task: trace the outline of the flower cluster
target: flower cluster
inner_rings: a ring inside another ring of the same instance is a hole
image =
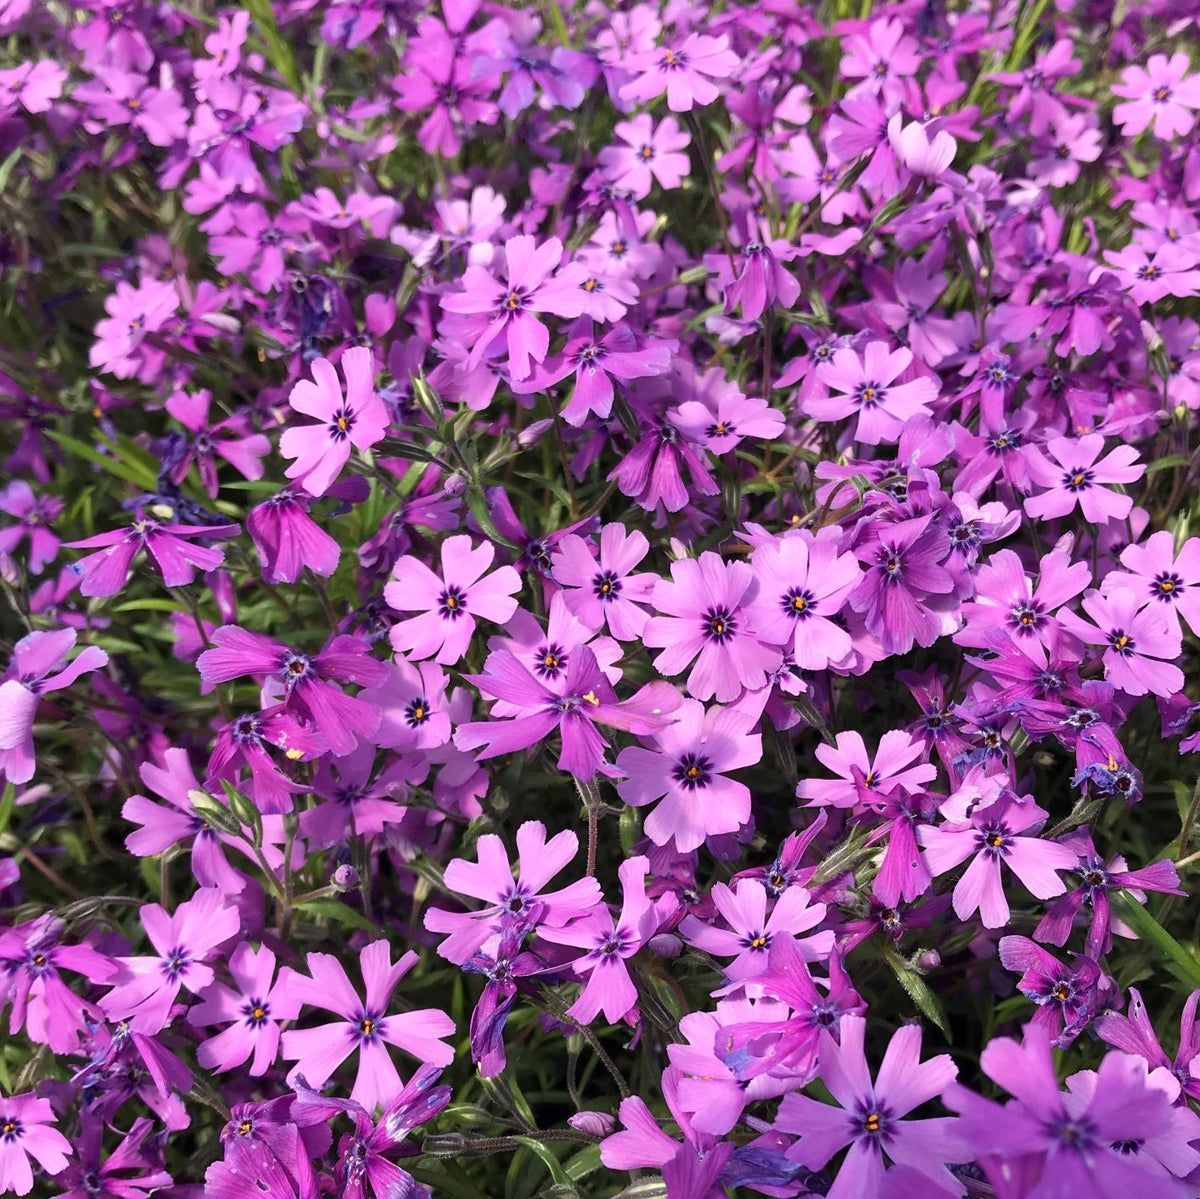
[[[1200,691],[1200,73],[1197,13],[1171,0],[1117,5],[575,2],[0,0],[0,421],[7,443],[0,514],[0,1192],[80,1199],[417,1199],[439,1195],[1051,1199],[1072,1194],[1200,1198],[1200,980],[1186,900],[1200,857]]]

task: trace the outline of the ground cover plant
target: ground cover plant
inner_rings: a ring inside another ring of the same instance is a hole
[[[0,1021],[0,1193],[92,1199],[532,1199],[764,1196],[1180,1199],[1200,1195],[1200,967],[1192,892],[1200,866],[1200,449],[1200,49],[1195,6],[1178,0],[746,3],[428,0],[0,0]]]

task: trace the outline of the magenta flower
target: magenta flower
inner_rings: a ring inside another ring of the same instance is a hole
[[[1108,489],[1105,484],[1123,484],[1135,481],[1145,473],[1145,465],[1138,463],[1139,454],[1136,448],[1127,444],[1119,445],[1103,458],[1104,436],[1096,432],[1076,438],[1056,437],[1046,443],[1046,453],[1032,445],[1025,447],[1031,479],[1046,491],[1024,499],[1025,513],[1040,518],[1065,516],[1078,507],[1086,520],[1101,524],[1111,519],[1124,519],[1133,507],[1132,497]]]
[[[942,1100],[961,1116],[960,1127],[970,1155],[974,1155],[999,1194],[1049,1199],[1064,1195],[1093,1195],[1106,1199],[1126,1199],[1133,1194],[1149,1199],[1178,1199],[1184,1192],[1159,1164],[1146,1161],[1139,1150],[1172,1124],[1172,1093],[1152,1078],[1139,1058],[1116,1050],[1105,1055],[1091,1085],[1084,1087],[1068,1078],[1068,1092],[1060,1091],[1050,1035],[1027,1024],[1022,1044],[1006,1037],[991,1040],[979,1059],[986,1075],[1014,1097],[1004,1105],[952,1084]],[[1176,1142],[1175,1167],[1185,1176],[1200,1163],[1200,1156],[1180,1137]]]
[[[666,91],[668,108],[673,112],[686,112],[711,103],[720,93],[711,80],[732,76],[740,65],[739,57],[730,49],[728,36],[713,37],[692,33],[676,44],[635,52],[623,60],[622,69],[637,77],[620,89],[621,99],[645,104]]]
[[[504,335],[512,378],[519,381],[529,376],[535,363],[544,362],[549,346],[549,331],[534,313],[547,312],[568,316],[577,314],[576,300],[566,291],[554,288],[548,280],[563,257],[563,245],[555,236],[538,246],[534,237],[523,234],[506,240],[504,250],[506,269],[503,283],[482,266],[469,265],[462,277],[463,291],[442,295],[441,304],[446,311],[464,319],[452,324],[474,347],[467,362],[477,366],[497,338]]]
[[[901,730],[892,730],[883,734],[873,759],[869,756],[862,736],[856,731],[838,733],[834,747],[824,744],[816,746],[815,756],[827,768],[839,776],[835,781],[807,777],[798,784],[797,795],[814,805],[852,808],[860,805],[879,806],[890,793],[899,788],[911,793],[923,790],[924,785],[936,778],[937,768],[931,763],[918,761],[925,753],[924,742]]]
[[[578,534],[569,534],[561,539],[551,558],[551,575],[560,586],[568,610],[590,629],[598,632],[606,627],[611,635],[619,641],[633,641],[639,639],[649,615],[639,604],[649,603],[657,575],[631,573],[649,551],[648,539],[638,530],[628,531],[622,523],[607,524],[600,530],[598,558],[594,556],[586,540]]]
[[[854,32],[844,39],[840,73],[847,78],[861,80],[850,92],[851,98],[863,94],[877,94],[896,104],[905,94],[904,78],[914,76],[921,61],[917,42],[906,33],[902,20],[880,18],[870,22],[864,32]]]
[[[37,1097],[33,1091],[7,1097],[0,1093],[0,1193],[12,1192],[24,1196],[32,1190],[34,1181],[30,1157],[51,1177],[66,1169],[69,1155],[73,1152],[71,1144],[63,1134],[51,1126],[56,1120],[49,1100]]]
[[[654,662],[660,675],[676,676],[693,663],[687,681],[687,692],[698,700],[736,701],[744,690],[756,690],[766,685],[767,676],[781,664],[782,653],[760,640],[752,622],[752,604],[756,588],[753,572],[745,562],[724,562],[717,553],[705,552],[697,559],[680,559],[671,564],[671,581],[657,580],[653,595],[654,606],[660,614],[648,620],[642,633],[645,646],[661,649]]]
[[[1059,615],[1064,627],[1086,644],[1105,646],[1102,656],[1107,681],[1131,697],[1151,693],[1166,698],[1182,690],[1185,682],[1183,673],[1176,663],[1182,655],[1182,636],[1179,628],[1159,606],[1140,607],[1139,595],[1123,586],[1105,594],[1093,591],[1084,596],[1081,606],[1095,624],[1090,624],[1073,612],[1065,611]]]
[[[725,290],[725,311],[732,314],[740,305],[742,321],[756,321],[768,307],[777,304],[783,309],[793,308],[801,291],[799,280],[783,267],[781,260],[796,257],[799,252],[784,239],[766,240],[754,235],[741,247],[741,258],[736,277]],[[783,426],[772,435],[778,436]]]
[[[1120,563],[1127,569],[1109,571],[1102,580],[1101,589],[1105,594],[1124,588],[1139,596],[1141,604],[1165,615],[1173,627],[1178,629],[1181,621],[1195,633],[1200,634],[1200,538],[1192,537],[1185,541],[1176,557],[1172,532],[1164,529],[1153,533],[1144,543],[1127,545],[1121,552]]]
[[[73,100],[86,106],[85,128],[94,133],[127,127],[142,132],[154,146],[166,147],[187,134],[189,112],[175,88],[150,86],[145,76],[124,69],[119,64],[94,67],[93,78],[74,88]]]
[[[957,152],[957,142],[947,131],[939,130],[930,137],[924,125],[918,121],[904,124],[901,114],[895,113],[888,123],[888,139],[899,162],[916,176],[936,178],[946,173]]]
[[[209,758],[205,786],[221,793],[220,781],[224,780],[235,786],[241,785],[240,773],[243,767],[248,769],[251,777],[250,794],[262,814],[283,814],[293,810],[293,795],[306,793],[309,787],[284,775],[271,757],[268,746],[279,750],[291,761],[308,761],[324,753],[329,746],[319,731],[305,727],[279,705],[256,713],[238,716],[218,730]],[[194,869],[204,869],[193,857]]]
[[[1067,888],[1056,871],[1073,869],[1077,863],[1076,855],[1068,846],[1033,835],[1046,821],[1047,813],[1028,799],[1020,800],[1010,793],[996,802],[976,809],[968,822],[934,827],[925,824],[917,829],[917,841],[924,847],[925,863],[934,878],[972,858],[971,862],[953,890],[954,911],[964,921],[978,911],[985,928],[1000,928],[1007,925],[1010,913],[1001,878],[1001,864],[1011,870],[1035,898],[1046,899],[1063,893]]]
[[[48,59],[20,63],[14,68],[0,71],[0,115],[8,115],[18,104],[29,113],[40,113],[49,111],[61,94],[63,84],[67,79],[67,72],[58,64]]]
[[[522,588],[521,578],[514,568],[505,564],[487,574],[496,554],[493,544],[485,542],[473,548],[470,537],[464,534],[446,539],[440,548],[441,578],[415,556],[407,555],[399,559],[384,590],[384,597],[395,610],[421,613],[393,625],[390,634],[393,650],[421,659],[433,656],[438,663],[451,666],[459,661],[467,651],[479,617],[502,625],[510,619],[518,606],[513,596]]]
[[[159,904],[146,904],[139,913],[155,955],[116,958],[122,968],[111,991],[100,1000],[100,1006],[111,1020],[127,1020],[132,1031],[151,1037],[169,1023],[173,1004],[182,988],[197,994],[213,983],[213,970],[205,963],[223,943],[238,934],[241,924],[237,908],[226,906],[223,895],[217,888],[202,888],[189,900],[179,905],[172,916]]]
[[[638,993],[626,964],[658,930],[676,906],[674,896],[669,894],[655,904],[646,897],[645,885],[650,863],[645,856],[626,859],[617,871],[622,887],[622,909],[615,921],[608,907],[602,905],[566,926],[539,929],[542,938],[554,943],[578,947],[589,951],[573,963],[574,973],[587,979],[580,994],[565,1014],[582,1024],[589,1024],[601,1011],[610,1024],[616,1024],[637,1003]]]
[[[864,1052],[865,1019],[852,1014],[841,1017],[838,1041],[827,1031],[821,1032],[819,1054],[821,1077],[838,1106],[831,1106],[796,1092],[784,1097],[773,1127],[800,1137],[786,1155],[810,1170],[822,1169],[844,1146],[850,1148],[828,1193],[829,1199],[863,1199],[890,1195],[888,1162],[920,1171],[929,1196],[962,1195],[965,1187],[947,1167],[970,1157],[961,1138],[961,1121],[954,1118],[904,1119],[913,1109],[941,1095],[957,1076],[957,1068],[947,1053],[921,1063],[922,1030],[917,1024],[902,1025],[892,1036],[875,1079],[871,1079]]]
[[[771,408],[765,400],[755,397],[747,397],[733,386],[697,400],[685,400],[667,418],[692,441],[715,453],[723,454],[731,452],[747,437],[773,440],[782,434],[785,423],[783,414]]]
[[[998,949],[1001,963],[1008,970],[1021,973],[1016,986],[1037,1008],[1029,1027],[1043,1029],[1056,1036],[1058,1048],[1066,1048],[1098,1013],[1103,1010],[1116,989],[1095,961],[1083,955],[1074,955],[1075,965],[1069,966],[1025,936],[1011,935],[1000,938]]]
[[[791,650],[797,666],[804,670],[822,670],[847,658],[853,649],[850,636],[834,620],[863,576],[854,555],[840,552],[838,540],[827,536],[816,538],[806,530],[757,546],[751,563],[758,582],[757,595],[751,611],[751,618],[762,639]]]
[[[299,380],[289,394],[289,404],[296,411],[319,420],[317,425],[289,426],[281,435],[279,448],[281,456],[295,460],[285,472],[287,478],[296,479],[309,495],[320,496],[325,494],[349,458],[351,447],[363,451],[384,438],[389,423],[386,409],[374,386],[374,356],[369,348],[356,346],[346,351],[341,360],[346,386],[344,398],[333,363],[323,357],[310,364],[315,381]]]
[[[1188,297],[1200,293],[1200,269],[1196,269],[1200,256],[1190,250],[1168,242],[1151,253],[1136,245],[1129,245],[1118,251],[1106,251],[1105,258],[1133,301],[1138,304],[1152,304],[1167,296]],[[1097,271],[1109,269],[1102,267]]]
[[[711,835],[735,832],[751,818],[751,794],[745,784],[724,777],[725,772],[758,763],[762,755],[762,736],[750,731],[756,721],[738,710],[713,707],[706,712],[701,702],[686,698],[675,713],[675,721],[653,737],[655,748],[628,747],[617,755],[616,766],[626,777],[616,785],[619,796],[628,804],[639,807],[660,800],[644,822],[644,831],[656,845],[668,845],[673,839],[676,849],[684,854],[698,848]]]
[[[71,686],[82,674],[104,667],[108,661],[107,652],[95,646],[87,646],[68,664],[66,657],[76,643],[77,633],[72,627],[50,631],[37,631],[24,635],[14,646],[10,663],[0,682],[0,771],[10,783],[26,783],[34,776],[35,762],[32,729],[41,695]]]
[[[303,654],[267,637],[229,624],[215,630],[211,638],[214,647],[199,655],[196,665],[204,682],[214,685],[247,675],[264,675],[284,691],[284,709],[313,723],[337,757],[354,751],[358,737],[370,737],[380,725],[380,709],[358,697],[348,695],[332,684],[336,682],[374,687],[386,678],[386,665],[370,656],[369,647],[353,635],[335,635],[318,655]],[[261,738],[262,729],[245,731]]]
[[[215,547],[192,544],[192,539],[230,538],[239,532],[239,525],[229,524],[211,526],[161,523],[145,516],[140,509],[132,526],[64,544],[69,548],[99,548],[96,553],[85,556],[78,564],[83,574],[80,590],[82,595],[103,597],[117,594],[128,580],[132,561],[143,550],[158,568],[167,587],[177,587],[192,583],[197,571],[205,573],[215,570],[224,560],[224,551]]]
[[[28,552],[30,574],[40,574],[56,557],[60,541],[50,528],[62,512],[65,503],[59,497],[50,495],[36,496],[27,482],[19,479],[12,481],[0,496],[0,510],[16,518],[17,523],[0,530],[0,554],[11,554],[26,535],[29,539]]]
[[[650,113],[640,113],[628,121],[617,122],[613,131],[624,144],[604,148],[599,154],[599,164],[607,182],[631,194],[634,199],[643,199],[649,194],[654,179],[665,189],[678,188],[690,170],[690,160],[685,152],[690,143],[690,135],[682,131],[674,117],[664,117],[656,126]]]
[[[597,723],[639,734],[653,733],[668,725],[682,698],[673,686],[660,680],[651,681],[630,699],[620,702],[588,646],[578,646],[570,653],[565,677],[552,686],[529,671],[509,650],[501,649],[489,654],[483,675],[468,675],[463,677],[484,692],[504,701],[514,714],[512,719],[462,723],[455,732],[454,743],[460,750],[484,749],[475,756],[479,761],[531,747],[558,730],[562,741],[557,766],[584,782],[592,779],[603,763],[607,743],[596,727]]]
[[[1178,1080],[1184,1093],[1193,1099],[1200,1099],[1200,1061],[1196,1061],[1200,1048],[1200,1039],[1196,1035],[1196,1014],[1200,991],[1193,991],[1185,1001],[1180,1017],[1178,1051],[1172,1059],[1164,1050],[1148,1014],[1144,1000],[1137,988],[1131,986],[1126,1014],[1114,1012],[1096,1018],[1094,1029],[1100,1039],[1125,1053],[1142,1057],[1152,1071],[1164,1067]]]
[[[938,398],[938,384],[932,377],[920,376],[907,383],[895,384],[896,378],[909,367],[913,360],[911,351],[903,347],[890,352],[885,342],[873,341],[868,343],[861,355],[850,347],[835,350],[831,361],[818,365],[817,378],[837,394],[808,397],[803,408],[807,414],[820,421],[835,421],[857,414],[854,438],[868,446],[898,440],[906,422],[916,417],[931,415],[928,405]]]
[[[1188,74],[1190,63],[1187,53],[1181,50],[1169,57],[1164,54],[1151,55],[1145,68],[1132,63],[1124,69],[1120,83],[1112,85],[1112,92],[1126,100],[1113,108],[1113,118],[1126,136],[1134,137],[1153,124],[1154,135],[1165,142],[1187,134],[1192,128],[1195,110],[1200,109],[1200,76]]]
[[[194,461],[202,483],[211,498],[218,495],[217,457],[224,459],[246,479],[257,480],[263,476],[264,468],[261,459],[271,451],[271,444],[265,435],[251,432],[248,421],[243,417],[232,417],[209,425],[209,417],[212,395],[206,388],[193,393],[180,391],[170,397],[165,406],[167,411],[192,434],[171,470],[170,477],[177,484],[183,483]]]
[[[425,910],[425,927],[434,932],[451,934],[438,946],[439,955],[461,966],[489,940],[508,934],[523,934],[529,929],[564,925],[596,908],[603,898],[597,880],[585,876],[555,891],[544,891],[546,884],[576,858],[580,842],[574,832],[564,831],[547,840],[545,825],[538,821],[526,821],[517,830],[518,870],[515,880],[501,838],[494,834],[481,835],[476,845],[477,864],[457,857],[447,864],[444,879],[447,890],[486,902],[486,910],[458,913],[435,907]]]
[[[321,528],[309,515],[311,498],[298,487],[287,487],[250,510],[246,518],[246,528],[255,546],[265,581],[269,583],[296,583],[306,568],[319,577],[328,578],[336,571],[340,556],[340,548],[336,540]],[[335,495],[352,482],[366,482],[352,478],[333,484],[326,494]]]
[[[361,999],[337,958],[325,953],[307,954],[309,975],[290,973],[285,993],[291,1002],[335,1013],[341,1020],[310,1029],[292,1029],[282,1033],[282,1057],[296,1062],[288,1076],[289,1083],[302,1074],[309,1085],[320,1088],[352,1053],[359,1052],[357,1074],[350,1098],[370,1112],[391,1102],[403,1085],[385,1045],[393,1045],[428,1065],[445,1066],[453,1059],[454,1049],[443,1041],[454,1032],[454,1021],[442,1010],[429,1008],[388,1015],[388,1007],[396,986],[418,961],[417,953],[410,951],[392,965],[388,942],[376,939],[358,952],[365,991]]]
[[[756,979],[768,969],[769,952],[773,944],[784,939],[793,940],[806,962],[824,960],[833,951],[835,940],[833,931],[824,930],[807,937],[798,936],[823,922],[827,911],[825,903],[811,904],[809,890],[793,885],[775,899],[771,912],[767,915],[767,890],[760,881],[742,878],[734,890],[720,882],[711,891],[712,902],[729,927],[725,929],[717,928],[689,915],[680,923],[679,934],[693,946],[715,956],[734,958],[723,968],[726,978],[734,982]]]

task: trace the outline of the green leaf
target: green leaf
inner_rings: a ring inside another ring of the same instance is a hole
[[[130,601],[112,607],[110,611],[114,613],[145,611],[168,612],[185,611],[184,607],[180,604],[170,600],[149,598]]]
[[[0,836],[5,832],[11,820],[15,807],[15,800],[16,790],[13,783],[8,782],[5,787],[3,793],[0,797]]]
[[[10,176],[17,163],[25,152],[22,146],[18,145],[0,166],[0,193],[4,192]]]
[[[1146,473],[1151,474],[1162,470],[1189,465],[1190,460],[1187,456],[1180,454],[1174,454],[1158,459],[1147,466]]]
[[[898,953],[889,947],[884,949],[884,956],[905,991],[921,1012],[945,1034],[947,1033],[945,1018],[940,1002],[922,978]]]
[[[310,911],[327,917],[347,926],[370,932],[378,932],[377,927],[357,911],[340,901],[332,898],[317,898],[296,905],[298,910]]]
[[[107,455],[94,447],[64,433],[53,430],[46,430],[46,435],[66,451],[145,491],[154,491],[158,482],[153,472],[146,472],[141,464]]]
[[[1113,892],[1110,897],[1113,913],[1132,928],[1139,938],[1155,948],[1169,969],[1179,977],[1192,990],[1200,989],[1200,962],[1183,946],[1170,935],[1147,909],[1124,892]]]
[[[264,41],[268,59],[283,78],[292,92],[298,95],[303,91],[291,45],[280,35],[271,0],[246,0],[245,6],[254,21],[257,31]]]
[[[485,535],[491,540],[508,548],[516,550],[520,548],[500,533],[494,522],[485,496],[478,489],[472,488],[467,491],[466,496],[470,510]]]
[[[565,1163],[565,1172],[572,1181],[578,1181],[601,1167],[600,1145],[589,1145]]]
[[[523,1136],[513,1136],[512,1140],[519,1143],[527,1148],[537,1156],[546,1166],[554,1183],[571,1187],[571,1179],[549,1147],[531,1137]]]

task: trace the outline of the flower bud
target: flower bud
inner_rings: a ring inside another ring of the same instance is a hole
[[[582,1111],[569,1117],[567,1122],[573,1128],[597,1137],[605,1137],[611,1134],[616,1128],[616,1122],[611,1114],[597,1111]]]
[[[941,965],[941,959],[940,954],[935,950],[929,949],[922,952],[919,956],[916,963],[919,969],[925,971],[930,971],[938,969]]]
[[[682,944],[679,938],[669,933],[664,933],[653,936],[647,943],[651,952],[662,958],[672,958],[678,956],[682,950]]]
[[[332,876],[332,884],[340,890],[351,890],[358,885],[359,873],[355,867],[349,864],[344,864],[336,868]]]
[[[445,484],[445,491],[448,496],[455,498],[462,496],[469,485],[469,481],[464,474],[457,472],[448,477]]]

